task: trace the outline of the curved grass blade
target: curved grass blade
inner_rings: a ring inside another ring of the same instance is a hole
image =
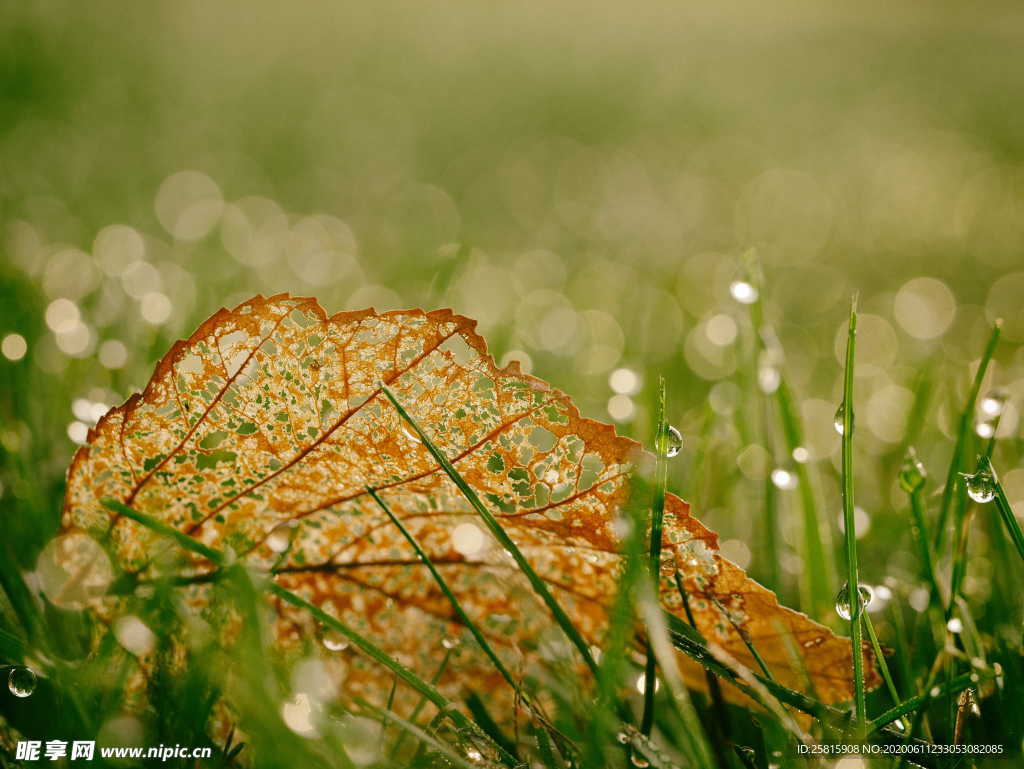
[[[401,404],[388,386],[382,383],[381,390],[406,422],[411,426],[427,449],[477,512],[499,544],[510,553],[536,593],[548,607],[559,626],[577,649],[592,672],[596,673],[597,666],[589,647],[557,600],[498,521],[448,459],[437,447]]]

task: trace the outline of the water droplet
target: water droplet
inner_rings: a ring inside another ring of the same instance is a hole
[[[793,460],[799,464],[803,464],[809,461],[810,457],[809,451],[804,446],[798,446],[793,449],[792,454]]]
[[[937,686],[933,686],[929,692],[929,697],[934,698],[938,697],[941,693],[941,689]]]
[[[273,529],[268,535],[266,539],[267,546],[275,553],[282,553],[287,550],[291,539],[291,528],[289,524],[283,524]]]
[[[730,294],[736,301],[742,304],[752,304],[758,300],[759,296],[758,289],[746,280],[735,280],[730,285]]]
[[[442,641],[442,646],[446,649],[451,650],[455,648],[459,645],[459,639],[450,637],[445,637]]]
[[[671,425],[665,425],[664,429],[659,436],[658,445],[658,452],[667,458],[672,458],[678,456],[683,447],[683,437],[679,430]]]
[[[833,425],[835,430],[840,436],[844,435],[845,429],[845,403],[841,403],[835,413]]]
[[[979,409],[986,417],[993,418],[1001,416],[1003,412],[1008,396],[1007,391],[1000,389],[993,389],[983,397],[979,404]]]
[[[794,489],[798,483],[798,479],[795,473],[793,473],[783,468],[777,468],[772,471],[771,476],[772,483],[779,489],[788,490]]]
[[[966,487],[968,496],[974,501],[980,504],[988,503],[994,499],[996,492],[996,480],[994,474],[987,469],[982,469],[972,474],[961,474],[964,480]]]
[[[899,472],[899,482],[902,489],[908,493],[913,493],[920,490],[924,485],[927,479],[927,472],[923,464],[920,460],[914,448],[910,447]]]
[[[482,761],[483,757],[482,753],[478,750],[474,748],[471,748],[466,751],[466,756],[468,760],[474,763],[478,763]]]
[[[325,648],[331,651],[344,651],[349,645],[348,639],[341,633],[334,629],[328,629],[322,635],[321,640]]]
[[[989,421],[981,421],[976,424],[975,429],[976,434],[983,439],[988,439],[994,436],[996,428],[994,423]]]
[[[962,621],[958,618],[954,617],[949,620],[946,624],[947,629],[952,633],[957,634],[963,632],[963,625]]]
[[[34,671],[28,667],[20,666],[16,666],[11,669],[8,675],[8,690],[15,696],[21,698],[29,697],[35,690],[37,683],[37,677]]]
[[[847,582],[842,587],[838,592],[835,599],[835,608],[838,615],[845,620],[850,620],[852,615],[852,610],[849,586]],[[874,597],[872,589],[866,584],[859,585],[860,607],[862,611]]]

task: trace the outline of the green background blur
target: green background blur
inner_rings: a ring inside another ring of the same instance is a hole
[[[1019,413],[1013,398],[1024,394],[1024,13],[1020,4],[778,3],[388,2],[5,3],[0,16],[0,310],[4,513],[13,555],[28,567],[57,524],[64,469],[87,424],[146,381],[157,357],[210,313],[259,291],[316,295],[328,309],[450,306],[477,319],[498,360],[515,357],[576,398],[585,412],[649,439],[653,383],[660,372],[668,378],[672,418],[688,440],[671,482],[726,539],[726,553],[766,577],[760,512],[766,474],[793,463],[757,425],[763,413],[747,308],[730,297],[730,283],[746,276],[740,255],[756,247],[764,275],[763,308],[786,354],[783,367],[797,394],[818,496],[838,543],[837,438],[831,425],[840,387],[842,327],[851,294],[859,290],[862,311],[858,373],[858,502],[863,507],[862,568],[868,581],[916,588],[906,517],[895,477],[917,384],[930,381],[933,394],[915,441],[934,478],[942,479],[958,406],[993,319],[1007,322],[991,380],[1013,395],[1002,422],[996,460],[1011,500],[1024,509]],[[795,494],[783,492],[780,592],[795,603],[800,566]],[[974,541],[966,589],[982,616],[996,581],[983,530]]]

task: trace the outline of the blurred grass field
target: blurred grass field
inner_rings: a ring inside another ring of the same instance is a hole
[[[667,379],[670,421],[684,434],[684,451],[670,464],[669,487],[692,502],[697,516],[722,535],[724,552],[793,605],[842,631],[846,623],[808,596],[807,571],[820,567],[838,590],[843,577],[839,441],[832,421],[842,395],[848,300],[860,292],[855,463],[861,579],[877,588],[871,615],[906,696],[920,690],[940,636],[915,644],[929,604],[898,472],[908,445],[914,445],[930,475],[924,498],[933,525],[964,402],[994,320],[1003,319],[1002,336],[980,392],[1003,391],[1008,401],[996,426],[982,410],[971,417],[971,457],[995,430],[994,465],[1013,508],[1024,512],[1021,406],[1024,374],[1024,11],[1010,2],[967,8],[948,3],[681,7],[673,3],[595,4],[566,1],[547,4],[305,3],[289,9],[271,3],[9,4],[0,13],[0,433],[5,572],[29,571],[58,526],[65,467],[96,416],[146,383],[156,358],[213,312],[259,292],[316,295],[327,310],[447,306],[476,319],[497,360],[515,359],[574,398],[585,413],[649,444],[655,429],[657,377]],[[1019,757],[1024,718],[1000,698],[1020,695],[1021,565],[989,505],[974,514],[962,590],[979,638],[1005,671],[1005,683],[971,723],[971,741],[1003,743]],[[825,564],[808,563],[802,521],[807,481],[824,527]],[[794,459],[772,397],[782,371],[804,436]],[[761,322],[736,295],[736,281],[756,286]],[[933,718],[936,741],[948,741],[953,722]],[[950,568],[949,538],[937,558],[944,575]],[[766,506],[776,509],[778,532],[769,530]]]

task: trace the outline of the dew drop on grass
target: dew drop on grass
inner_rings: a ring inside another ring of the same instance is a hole
[[[660,454],[667,458],[673,458],[678,456],[682,449],[684,441],[682,435],[678,429],[671,425],[666,425],[664,431],[659,435],[658,446],[658,450]]]
[[[835,599],[835,608],[838,615],[845,620],[850,620],[852,615],[851,597],[848,583],[844,583],[842,587],[838,592]],[[862,583],[859,587],[859,593],[861,610],[863,611],[874,596],[871,587]]]
[[[977,503],[982,504],[988,503],[994,499],[996,492],[996,483],[994,475],[989,470],[980,470],[972,474],[962,474],[965,483],[968,496]]]
[[[16,666],[11,669],[8,675],[8,690],[15,696],[21,698],[28,698],[34,691],[37,684],[37,677],[34,671],[27,667],[21,666]]]
[[[958,618],[954,617],[949,620],[946,625],[947,629],[952,633],[957,634],[963,632],[963,625],[962,621]]]
[[[914,493],[923,487],[927,479],[927,473],[914,448],[912,446],[908,451],[900,470],[899,475],[899,482],[902,489],[908,493]]]
[[[742,304],[752,304],[758,300],[759,296],[758,289],[746,280],[735,280],[730,285],[730,294],[736,301]]]
[[[349,643],[346,637],[338,631],[330,628],[323,633],[321,640],[325,648],[330,651],[342,651],[348,647]]]
[[[835,413],[833,425],[835,430],[840,436],[844,435],[845,429],[845,403],[841,403]]]
[[[451,650],[456,648],[459,644],[459,639],[450,637],[445,637],[442,641],[442,646],[446,649]]]
[[[975,427],[976,434],[983,439],[988,439],[994,436],[996,428],[994,423],[990,421],[979,421]]]

